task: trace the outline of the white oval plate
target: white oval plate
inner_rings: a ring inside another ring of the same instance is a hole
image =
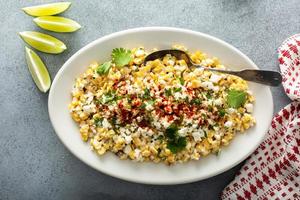
[[[182,44],[191,51],[198,49],[207,53],[211,56],[215,56],[220,58],[221,62],[231,69],[237,69],[248,68],[257,69],[257,66],[246,56],[238,50],[225,42],[211,36],[201,33],[183,29],[162,27],[148,27],[146,28],[137,28],[114,33],[96,40],[81,49],[68,60],[58,72],[53,82],[49,95],[48,108],[51,121],[58,136],[65,146],[77,157],[85,163],[95,169],[112,176],[126,180],[140,183],[155,184],[176,184],[196,181],[211,177],[221,173],[233,167],[248,157],[257,147],[261,142],[267,132],[273,113],[273,101],[269,87],[253,83],[249,83],[250,88],[256,99],[253,113],[257,121],[256,126],[250,129],[243,134],[237,134],[229,146],[223,148],[219,156],[211,155],[200,160],[172,166],[167,166],[163,164],[145,163],[138,163],[128,160],[121,160],[110,152],[100,157],[90,150],[89,144],[82,141],[80,137],[79,130],[76,123],[71,118],[67,107],[71,100],[71,91],[75,78],[85,71],[90,63],[94,61],[99,61],[101,62],[109,60],[112,49],[118,47],[130,48],[142,46],[149,50],[153,48],[163,49],[169,48],[174,44]]]

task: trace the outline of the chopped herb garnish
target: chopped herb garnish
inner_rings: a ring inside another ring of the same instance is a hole
[[[182,88],[180,87],[178,88],[174,88],[173,90],[174,92],[178,92],[182,91]]]
[[[208,136],[206,131],[204,131],[204,137],[207,138]]]
[[[164,136],[163,135],[159,135],[157,138],[157,140],[163,140],[164,138]]]
[[[165,89],[165,91],[164,91],[166,96],[168,97],[172,95],[172,91],[170,87],[169,89]]]
[[[114,116],[110,119],[110,123],[114,126],[117,125],[117,118],[118,117]]]
[[[213,130],[214,129],[212,125],[210,125],[209,124],[208,129]]]
[[[219,116],[224,117],[226,113],[227,112],[223,109],[220,109],[219,112]]]
[[[116,93],[112,91],[111,91],[107,92],[108,93],[102,95],[101,103],[104,104],[111,103],[117,100],[118,98],[116,95]]]
[[[111,57],[112,57],[112,62],[118,67],[122,67],[128,64],[131,60],[131,51],[127,49],[121,48],[117,48],[113,49]]]
[[[165,133],[167,138],[167,147],[172,153],[176,153],[184,149],[186,145],[186,138],[184,137],[180,137],[178,134],[178,129],[177,125],[173,123],[167,128]]]
[[[171,150],[170,151],[173,153],[176,153],[184,149],[186,145],[187,141],[186,143],[186,138],[184,137],[179,137],[178,139],[173,141],[169,141],[167,144],[167,148]]]
[[[181,77],[183,76],[179,77],[180,84],[183,85],[184,85],[185,82],[183,77]]]
[[[201,104],[201,100],[197,98],[193,99],[192,99],[190,103],[192,104],[199,105]]]
[[[149,100],[143,103],[142,104],[140,107],[141,109],[145,109],[147,105],[153,105],[155,102],[155,100]]]
[[[98,67],[96,70],[96,72],[100,75],[106,75],[108,74],[111,67],[111,62],[109,61],[110,62],[106,62],[99,66]]]
[[[104,119],[102,118],[94,118],[94,123],[97,127],[102,126],[102,123]]]
[[[235,90],[233,89],[228,91],[227,102],[230,107],[234,108],[238,108],[244,104],[246,100],[246,92],[238,90]]]
[[[212,95],[208,92],[207,94],[206,92],[206,97],[207,99],[211,99],[212,97]]]
[[[150,100],[146,102],[148,103],[146,104],[150,105],[154,105],[155,101],[156,100]]]
[[[173,123],[174,124],[172,124],[167,128],[165,132],[167,137],[172,140],[174,140],[177,134],[178,129],[177,125]]]
[[[147,105],[145,104],[147,103],[142,103],[140,107],[141,109],[145,109]]]
[[[151,97],[150,92],[151,91],[147,88],[144,90],[144,94],[142,96],[143,99],[149,99]]]
[[[181,73],[181,74],[179,78],[180,84],[183,85],[184,85],[185,82],[184,79],[183,75],[186,70],[183,70]]]

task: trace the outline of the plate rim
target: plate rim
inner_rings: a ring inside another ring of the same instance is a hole
[[[199,177],[189,178],[182,180],[175,181],[173,180],[167,181],[158,180],[154,181],[150,180],[142,180],[132,177],[126,177],[119,175],[113,173],[108,170],[98,168],[91,163],[87,162],[77,155],[77,153],[73,149],[69,147],[58,132],[57,128],[54,124],[54,114],[51,110],[52,105],[53,93],[56,83],[63,73],[67,67],[79,54],[103,41],[117,37],[127,34],[140,32],[151,31],[166,31],[181,32],[189,34],[192,34],[208,38],[222,44],[223,45],[239,54],[244,59],[251,64],[254,68],[259,69],[255,63],[247,56],[238,49],[232,45],[220,39],[205,33],[200,32],[187,29],[171,27],[152,26],[150,27],[141,27],[123,30],[106,35],[94,40],[81,48],[68,59],[58,71],[55,76],[50,89],[48,97],[48,111],[50,120],[53,128],[55,132],[59,139],[68,150],[78,159],[90,167],[97,171],[113,177],[132,182],[153,185],[171,185],[184,184],[202,180],[213,177],[227,171],[242,162],[254,152],[261,143],[267,134],[268,128],[265,130],[260,139],[260,142],[253,146],[250,151],[238,161],[234,162],[230,165],[222,169],[218,170],[213,173],[209,173],[205,176]],[[274,105],[273,96],[270,87],[267,87],[267,94],[266,95],[271,97],[271,101],[269,102],[271,105],[271,115],[266,117],[271,122],[274,112]]]

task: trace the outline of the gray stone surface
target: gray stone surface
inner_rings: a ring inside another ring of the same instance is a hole
[[[33,1],[13,0],[8,1],[0,0],[0,23],[1,27],[0,36],[1,40],[0,51],[0,98],[0,199],[137,199],[218,199],[221,191],[233,178],[240,165],[218,176],[196,183],[174,186],[153,186],[130,183],[107,176],[90,168],[71,155],[62,144],[54,132],[49,120],[47,108],[47,94],[40,93],[35,86],[26,67],[24,55],[24,44],[18,36],[17,32],[27,30],[34,30],[41,31],[32,21],[31,17],[24,14],[19,8],[52,1],[37,0]],[[193,0],[186,1],[178,0],[155,1],[137,0],[108,0],[96,1],[77,0],[73,2],[72,8],[62,15],[76,19],[84,27],[79,31],[73,34],[52,34],[65,41],[69,49],[60,55],[48,55],[40,53],[46,64],[53,78],[64,62],[79,49],[90,42],[100,37],[113,32],[135,27],[150,26],[168,26],[186,28],[210,34],[231,43],[250,57],[260,68],[278,70],[276,49],[286,37],[299,32],[300,28],[300,5],[298,0],[281,1],[277,0],[226,0],[205,0],[201,1]],[[287,104],[289,100],[284,93],[282,87],[272,89],[275,105],[275,112]]]

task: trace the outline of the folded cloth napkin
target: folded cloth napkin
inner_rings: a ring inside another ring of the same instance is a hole
[[[284,41],[278,50],[278,57],[281,73],[283,77],[283,86],[286,93],[293,101],[274,116],[266,138],[257,149],[250,157],[238,173],[235,178],[223,191],[221,195],[221,199],[226,200],[230,199],[245,200],[255,199],[260,200],[281,199],[300,199],[300,34],[297,34]]]

